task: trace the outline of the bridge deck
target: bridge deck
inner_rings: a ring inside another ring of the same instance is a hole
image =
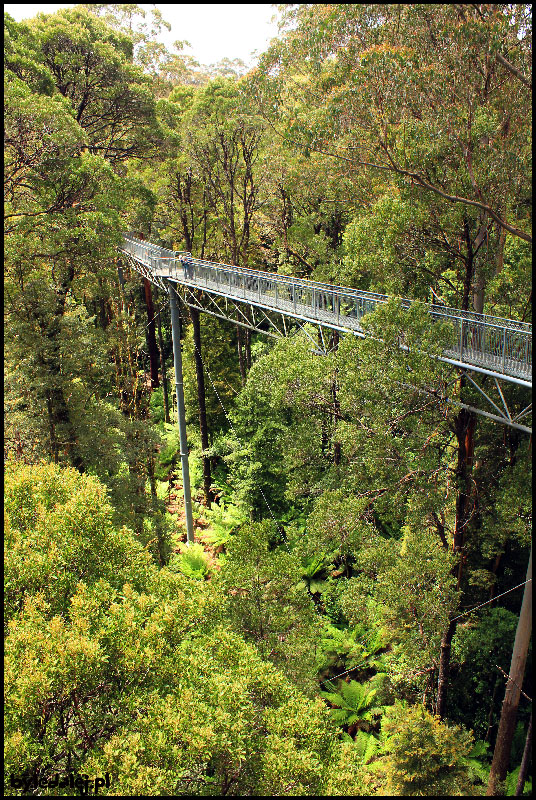
[[[123,250],[144,267],[153,279],[166,279],[224,297],[302,320],[321,324],[327,327],[362,335],[361,318],[387,300],[387,296],[285,276],[192,258],[189,253],[180,253],[129,237],[124,237]],[[456,346],[444,352],[442,360],[525,386],[532,386],[532,326],[526,323],[430,304],[429,311],[432,321],[450,322],[455,331]],[[412,300],[403,300],[403,306],[410,307]]]

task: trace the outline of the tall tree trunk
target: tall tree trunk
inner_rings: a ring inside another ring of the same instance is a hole
[[[532,713],[531,713],[527,732],[525,745],[516,788],[514,796],[522,796],[525,782],[526,780],[530,763],[531,753],[532,727]]]
[[[99,312],[97,318],[100,326],[104,331],[108,325],[109,319],[106,302],[103,294],[103,283],[102,278],[98,278],[99,293],[98,304]]]
[[[56,431],[53,413],[52,399],[50,390],[46,388],[45,394],[49,427],[49,451],[54,463],[57,464],[59,460],[59,450],[56,435]]]
[[[156,341],[155,328],[155,317],[151,286],[148,280],[144,277],[144,289],[146,309],[147,309],[148,323],[145,329],[150,361],[151,385],[151,389],[159,388],[158,353],[158,349]]]
[[[154,311],[151,286],[148,280],[144,277],[143,282],[145,303],[147,311],[148,323],[145,329],[146,335],[146,340],[149,353],[150,364],[151,384],[152,389],[159,387],[158,366],[158,349],[156,344]],[[145,240],[145,235],[139,231],[137,239]]]
[[[482,266],[478,267],[474,266],[473,307],[476,313],[483,313],[484,303],[485,281],[482,271]],[[480,214],[480,225],[476,236],[472,244],[473,257],[482,265],[482,258],[478,256],[479,252],[482,247],[484,242],[488,240],[488,215],[485,211]]]
[[[463,292],[461,310],[467,311],[469,308],[469,302],[473,276],[474,259],[473,252],[472,241],[469,228],[469,222],[465,216],[463,221],[465,244],[466,242],[467,255],[465,259],[465,273],[463,287]]]
[[[158,512],[158,499],[156,486],[154,454],[152,452],[147,461],[147,472],[149,477],[151,494],[151,498],[153,509],[152,520],[154,524],[157,539],[158,553],[160,566],[165,566],[167,562],[167,551],[166,544],[163,532],[161,515]]]
[[[456,516],[453,540],[453,550],[458,559],[452,571],[457,579],[457,588],[460,590],[464,559],[464,545],[467,527],[471,514],[470,499],[471,495],[470,484],[470,476],[473,462],[475,418],[473,414],[465,409],[461,409],[456,419],[455,429],[458,445],[457,464],[455,472],[457,481]],[[450,620],[444,633],[441,642],[436,713],[442,720],[446,713],[447,692],[450,674],[451,645],[457,626],[457,620]],[[459,382],[463,390],[465,380],[463,375]]]
[[[506,236],[507,232],[505,228],[501,228],[499,234],[496,259],[495,275],[498,275],[502,272],[504,264],[504,248],[506,240]]]
[[[519,617],[514,645],[502,709],[486,795],[491,796],[499,796],[503,794],[501,784],[506,778],[510,759],[511,747],[515,731],[517,714],[531,633],[532,617],[532,548],[531,548],[521,609]]]
[[[496,695],[499,687],[499,678],[497,678],[495,682],[492,694],[488,716],[488,723],[486,733],[483,741],[488,742],[490,738],[491,732],[493,725],[493,715],[495,704]]]
[[[436,704],[436,713],[442,720],[446,712],[446,702],[450,671],[451,648],[452,640],[456,630],[456,621],[450,621],[442,637],[440,649],[439,671],[438,678],[438,688]]]
[[[46,390],[47,409],[49,418],[49,429],[51,433],[51,442],[52,454],[56,464],[59,460],[59,452],[62,444],[65,449],[71,464],[81,473],[85,473],[85,463],[79,451],[76,433],[74,429],[62,389],[59,387]]]
[[[338,397],[338,391],[337,370],[336,368],[332,384],[333,412],[333,416],[334,428],[341,418],[340,407],[340,403]],[[335,465],[339,465],[341,461],[341,444],[340,440],[334,439],[333,446],[333,462]],[[334,351],[336,352],[338,348],[339,338],[339,332],[335,330],[332,335],[332,346]]]
[[[157,319],[157,326],[159,345],[160,361],[162,378],[163,394],[164,408],[165,422],[170,424],[169,398],[168,389],[167,372],[165,364],[164,348],[163,341],[161,321],[161,314],[158,312]]]
[[[209,446],[209,440],[206,409],[206,397],[203,366],[201,351],[201,338],[199,310],[189,305],[189,310],[192,321],[194,345],[194,353],[196,369],[199,416],[199,422],[202,448],[203,452],[203,479],[205,504],[209,509],[213,498],[211,491],[211,473],[210,458],[207,453]]]
[[[206,201],[206,188],[203,193],[203,234],[200,259],[205,259],[205,252],[207,240],[207,217],[208,211]]]
[[[242,386],[245,386],[246,382],[246,365],[243,344],[243,334],[242,329],[240,325],[236,325],[237,337],[237,344],[239,364]]]
[[[321,428],[321,454],[322,458],[329,458],[329,447],[330,443],[329,436],[329,428],[332,415],[329,407],[322,413]],[[322,350],[324,346],[324,342],[321,335],[320,330],[317,332],[318,346],[319,350]],[[284,199],[286,195],[284,191],[281,187],[281,192]]]
[[[333,417],[334,427],[336,427],[337,423],[341,417],[340,412],[340,403],[338,399],[337,388],[337,378],[335,374],[332,384],[333,410],[334,409]],[[341,441],[334,437],[333,446],[333,462],[336,466],[340,465],[341,459]]]
[[[475,272],[474,286],[473,297],[473,307],[475,312],[481,314],[483,313],[484,303],[484,291],[485,285],[483,277],[480,272]]]
[[[85,463],[79,451],[76,433],[62,386],[62,366],[60,338],[61,334],[61,324],[65,309],[66,298],[74,276],[74,268],[69,264],[64,280],[57,290],[53,318],[49,321],[39,315],[36,320],[44,337],[48,341],[47,354],[38,354],[37,358],[46,375],[48,385],[45,390],[50,436],[51,454],[56,464],[59,460],[60,450],[63,446],[72,465],[82,474],[85,470]]]
[[[248,372],[251,368],[251,330],[247,328],[245,331],[245,357],[246,365]]]

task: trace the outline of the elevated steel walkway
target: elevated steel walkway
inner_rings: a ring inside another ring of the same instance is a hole
[[[188,544],[194,541],[183,384],[179,313],[177,295],[188,305],[243,326],[271,335],[283,336],[289,333],[285,320],[289,318],[297,322],[311,339],[308,322],[314,324],[327,352],[322,328],[366,336],[360,322],[363,316],[387,301],[387,296],[218,263],[193,258],[190,253],[173,251],[125,235],[121,251],[131,266],[143,276],[160,287],[169,295],[171,315],[180,448]],[[442,395],[439,399],[465,408],[506,425],[532,433],[532,429],[525,424],[532,411],[532,403],[513,414],[508,407],[499,382],[506,382],[528,388],[532,387],[532,347],[531,326],[525,323],[438,306],[428,306],[431,323],[438,321],[450,322],[455,332],[456,346],[444,352],[440,359],[452,365],[452,371],[464,374],[493,410],[483,410]],[[483,384],[490,376],[498,393],[496,403],[476,380],[479,376]],[[279,330],[273,317],[283,320],[283,331]],[[403,305],[408,308],[413,301],[403,300]]]
[[[140,271],[150,280],[162,286],[168,281],[270,312],[276,313],[305,322],[320,324],[325,327],[364,336],[360,321],[363,316],[387,301],[388,296],[358,290],[193,258],[189,253],[172,251],[125,235],[123,249],[137,264]],[[454,328],[456,346],[444,352],[441,360],[458,367],[530,388],[532,387],[532,325],[518,321],[474,313],[437,305],[428,305],[431,321],[448,322]],[[414,301],[402,300],[403,306],[408,308]]]

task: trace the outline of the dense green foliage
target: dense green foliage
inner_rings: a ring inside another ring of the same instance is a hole
[[[531,438],[445,401],[445,396],[475,406],[475,389],[448,366],[433,358],[453,340],[449,325],[429,324],[427,301],[531,321],[530,79],[531,14],[529,5],[289,4],[279,7],[280,33],[249,74],[237,61],[204,67],[160,43],[163,15],[132,4],[85,4],[20,23],[5,17],[5,512],[5,794],[18,796],[17,780],[71,773],[111,777],[101,795],[304,796],[436,796],[485,794],[519,610],[529,551],[531,522]],[[327,355],[318,355],[314,330],[293,330],[279,341],[201,313],[198,353],[194,311],[183,308],[182,348],[196,543],[186,546],[168,298],[117,257],[124,231],[204,258],[390,294],[391,299],[363,320],[365,339],[331,333]],[[532,691],[527,667],[504,791],[513,795],[523,755]],[[504,387],[508,408],[521,410],[529,402],[522,386]],[[68,787],[35,789],[34,793],[72,796]],[[405,311],[400,296],[417,300]]]

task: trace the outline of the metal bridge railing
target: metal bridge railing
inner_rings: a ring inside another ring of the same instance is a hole
[[[219,263],[193,258],[191,253],[174,251],[125,235],[123,249],[159,277],[168,277],[175,281],[279,312],[304,320],[316,321],[341,330],[361,331],[360,318],[388,300],[388,296]],[[428,305],[432,321],[449,322],[454,329],[456,345],[443,353],[445,361],[474,367],[490,374],[496,374],[530,386],[532,374],[532,326],[528,323],[435,305]],[[402,300],[403,307],[408,308],[414,301]]]

